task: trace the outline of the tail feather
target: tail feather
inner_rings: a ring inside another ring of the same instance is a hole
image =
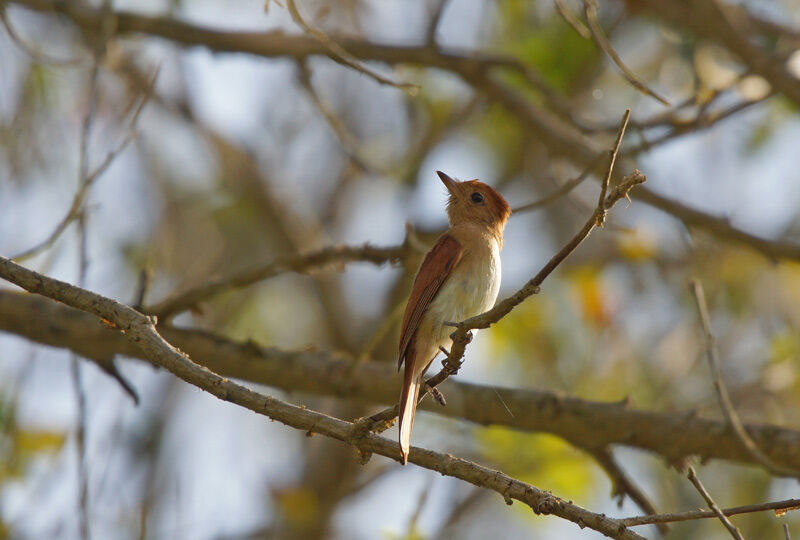
[[[417,405],[419,390],[421,382],[421,373],[415,375],[407,363],[406,368],[403,387],[401,395],[399,410],[399,442],[403,466],[407,463],[410,446],[411,433]]]

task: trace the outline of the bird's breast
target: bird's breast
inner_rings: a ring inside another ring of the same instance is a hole
[[[499,292],[501,269],[498,245],[494,241],[470,249],[466,249],[461,259],[430,305],[427,316],[431,323],[458,322],[481,313],[493,307]],[[443,331],[447,336],[453,330],[445,327]]]

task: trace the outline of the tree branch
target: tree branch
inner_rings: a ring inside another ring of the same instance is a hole
[[[744,540],[739,530],[731,523],[712,498],[697,476],[693,467],[689,465],[687,472],[687,476],[689,480],[694,486],[700,494],[714,514],[717,516],[735,540]]]
[[[754,460],[761,464],[772,474],[779,476],[787,476],[800,477],[800,471],[777,465],[765,455],[748,434],[736,411],[721,374],[719,354],[716,344],[716,340],[710,328],[710,319],[703,289],[701,283],[695,279],[690,283],[690,289],[695,299],[699,317],[704,336],[707,358],[712,380],[720,406],[728,423],[743,447],[753,456]]]
[[[356,433],[352,423],[341,420],[258,393],[222,377],[195,363],[185,354],[163,339],[156,328],[154,320],[121,303],[67,283],[47,277],[18,265],[0,256],[0,277],[33,293],[48,297],[96,316],[114,326],[152,362],[166,369],[179,378],[217,397],[311,434],[318,433],[347,443],[363,451],[379,454],[400,461],[400,452],[395,442],[369,433]],[[501,473],[462,459],[413,446],[408,460],[421,466],[497,492],[506,498],[519,500],[530,506],[538,514],[552,514],[593,529],[611,538],[628,539],[642,539],[639,535],[619,524],[617,520],[587,510]]]
[[[717,518],[718,514],[710,510],[695,510],[679,513],[669,513],[636,517],[626,518],[620,520],[628,526],[636,526],[660,523],[665,523],[687,521],[701,519]],[[773,511],[777,514],[782,514],[792,510],[796,510],[800,509],[800,499],[789,499],[780,501],[770,502],[722,509],[721,512],[726,516],[765,511]]]
[[[211,279],[203,284],[180,291],[153,305],[143,308],[143,312],[153,314],[162,319],[186,310],[211,297],[226,291],[244,287],[289,271],[301,273],[331,265],[360,261],[380,265],[387,263],[394,263],[404,260],[412,248],[407,242],[402,245],[383,248],[365,244],[361,246],[335,246],[304,254],[285,256],[265,264],[225,276]]]
[[[448,396],[447,408],[425,401],[422,408],[448,417],[462,419],[481,425],[500,425],[523,431],[546,432],[559,436],[582,448],[593,448],[616,444],[653,452],[674,463],[694,454],[704,459],[720,459],[749,464],[758,464],[739,443],[724,421],[701,418],[690,412],[666,413],[632,409],[623,402],[602,402],[585,400],[546,390],[499,388],[449,380],[441,386]],[[362,403],[387,405],[395,402],[400,383],[391,365],[369,361],[354,364],[351,356],[323,351],[289,351],[230,340],[218,335],[199,330],[160,326],[159,330],[168,341],[189,354],[193,360],[224,376],[290,391],[323,396],[336,396]],[[147,360],[140,350],[91,316],[36,296],[0,290],[0,331],[8,332],[45,345],[69,349],[84,357],[109,360],[119,355]],[[800,431],[763,424],[747,424],[746,428],[754,440],[774,462],[800,469]],[[510,416],[497,396],[515,413]]]
[[[598,8],[596,0],[584,0],[584,11],[591,35],[596,44],[612,61],[617,66],[624,77],[635,89],[655,99],[665,106],[670,106],[669,101],[640,81],[638,77],[628,68],[605,35],[598,20]]]

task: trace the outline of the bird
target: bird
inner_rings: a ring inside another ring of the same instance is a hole
[[[441,235],[424,258],[417,272],[402,321],[399,346],[398,371],[405,364],[402,388],[399,404],[399,445],[403,465],[407,464],[412,430],[422,380],[427,370],[442,348],[447,345],[452,328],[448,326],[492,309],[499,291],[501,275],[500,251],[503,243],[503,232],[511,211],[505,199],[492,187],[477,180],[457,181],[441,171],[436,171],[448,192],[447,212],[449,229]]]

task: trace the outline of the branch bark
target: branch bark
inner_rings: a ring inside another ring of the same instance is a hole
[[[195,363],[183,352],[174,347],[159,334],[153,319],[123,304],[89,291],[40,274],[0,257],[0,277],[29,291],[52,299],[98,317],[117,329],[153,363],[166,369],[179,378],[217,397],[311,434],[318,433],[352,445],[363,452],[375,453],[400,461],[400,452],[395,442],[369,433],[358,433],[353,424],[258,393],[219,375]],[[628,540],[637,540],[643,538],[614,519],[589,511],[535,487],[512,478],[502,473],[459,458],[416,447],[412,447],[408,460],[421,466],[497,492],[508,500],[515,499],[529,505],[536,514],[552,514],[571,521],[582,527],[587,526],[609,537]]]
[[[531,389],[503,389],[451,380],[441,386],[448,398],[447,408],[425,400],[421,408],[449,417],[463,419],[482,425],[500,425],[524,431],[545,432],[559,436],[582,448],[598,448],[607,445],[623,445],[655,453],[670,462],[677,462],[690,455],[758,465],[750,453],[746,451],[724,421],[701,418],[692,413],[663,413],[634,409],[622,402],[600,402],[581,399],[550,391]],[[289,351],[231,340],[205,331],[164,326],[158,330],[172,344],[191,355],[192,359],[223,376],[295,392],[345,398],[362,403],[390,405],[395,402],[400,382],[392,365],[368,361],[354,363],[351,356],[323,351]],[[44,298],[8,291],[0,291],[0,331],[11,333],[41,344],[68,349],[91,359],[110,360],[117,355],[147,360],[143,352],[118,333],[100,323],[92,316]],[[745,424],[748,433],[772,461],[796,468],[800,468],[800,431],[762,424]],[[502,402],[515,414],[511,417]]]

